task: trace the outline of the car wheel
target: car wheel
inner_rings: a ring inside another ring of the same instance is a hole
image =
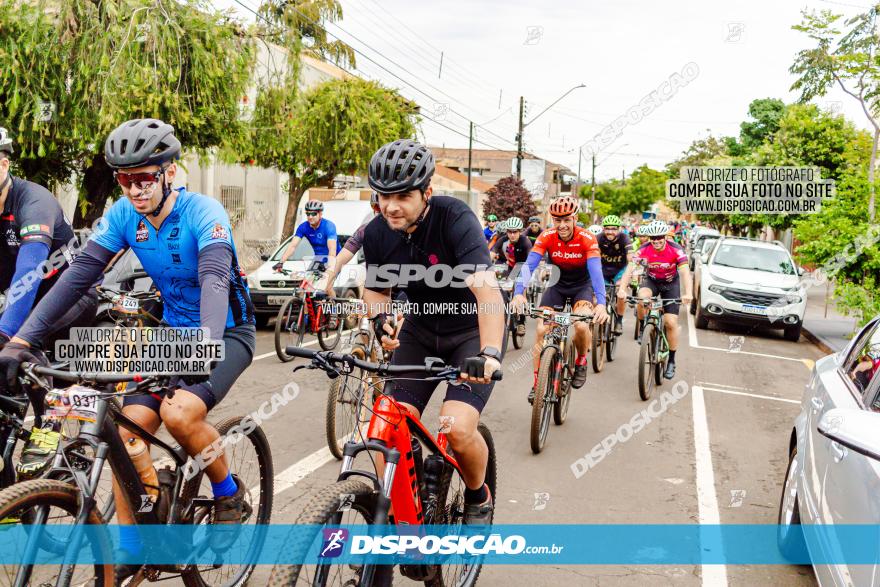
[[[802,323],[800,323],[790,326],[786,326],[784,329],[784,338],[789,341],[793,342],[797,342],[799,341],[802,329]]]
[[[797,458],[797,450],[795,446],[791,452],[788,466],[785,475],[783,490],[780,502],[778,517],[777,534],[777,542],[781,553],[788,559],[794,562],[807,560],[806,546],[802,529],[799,508],[799,501],[797,493],[797,476],[799,472],[799,464]]]
[[[696,305],[694,314],[695,316],[694,320],[696,328],[704,330],[708,328],[709,320],[704,310],[701,305],[698,299],[696,301]]]
[[[264,328],[268,325],[269,319],[273,316],[268,314],[255,314],[256,326],[258,328]]]

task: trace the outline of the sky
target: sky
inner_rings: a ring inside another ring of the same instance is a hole
[[[622,176],[644,163],[658,170],[679,156],[694,140],[712,135],[737,135],[752,99],[772,97],[791,103],[799,98],[790,88],[795,79],[788,71],[798,51],[813,46],[807,35],[791,29],[802,20],[802,10],[830,10],[848,17],[867,10],[867,0],[849,2],[826,0],[669,1],[627,0],[612,2],[561,0],[457,0],[415,2],[404,0],[340,0],[344,17],[339,22],[324,24],[331,38],[343,39],[357,51],[355,75],[380,81],[420,104],[424,117],[419,137],[429,145],[467,148],[469,121],[475,124],[475,148],[515,149],[519,99],[525,97],[525,150],[578,171],[580,150],[581,176],[589,181],[591,149],[598,149],[596,181]],[[856,101],[836,88],[813,102],[843,114],[861,128],[869,126]],[[232,11],[243,20],[253,21],[259,0],[213,0],[216,8]],[[596,143],[593,138],[635,106],[614,143]],[[645,95],[663,89],[646,114],[638,105]],[[569,90],[581,84],[587,86],[572,91],[546,112],[541,112]]]

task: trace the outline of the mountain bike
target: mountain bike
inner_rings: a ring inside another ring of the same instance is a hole
[[[354,369],[349,373],[345,373],[333,379],[327,398],[325,421],[325,428],[328,447],[335,458],[342,459],[346,439],[354,440],[359,427],[368,420],[367,415],[370,405],[374,402],[381,390],[381,379],[359,369]],[[348,342],[344,346],[345,352],[361,360],[377,362],[390,360],[391,352],[383,349],[376,338],[368,317],[364,314],[360,318],[358,328],[352,329],[348,335]],[[390,324],[397,330],[396,315],[392,313],[388,315]]]
[[[651,398],[655,385],[658,386],[662,384],[664,373],[669,355],[669,347],[663,324],[661,310],[665,305],[679,303],[680,299],[662,298],[658,295],[653,297],[646,303],[636,298],[637,303],[644,303],[649,310],[642,321],[641,330],[641,344],[639,356],[638,381],[639,393],[642,400],[646,401]]]
[[[446,433],[441,430],[435,438],[415,416],[389,396],[381,395],[374,404],[369,425],[360,442],[352,440],[345,444],[343,461],[337,482],[317,491],[294,524],[316,526],[314,533],[296,542],[293,547],[298,559],[322,542],[321,527],[354,524],[378,525],[391,524],[417,526],[422,524],[460,526],[464,523],[464,483],[460,466],[453,455]],[[358,369],[386,378],[393,376],[422,377],[428,380],[454,382],[459,378],[460,369],[443,364],[439,359],[428,358],[423,365],[396,365],[363,361],[352,355],[289,347],[288,354],[309,359],[310,365],[296,368],[323,369],[330,377]],[[387,581],[392,570],[388,565],[360,565],[275,565],[269,580],[269,586],[278,587],[304,583],[315,586],[338,585],[369,587],[375,582]],[[449,557],[442,565],[401,565],[400,571],[405,577],[436,587],[454,585],[465,587],[475,584],[481,569],[481,562],[468,558]],[[497,466],[494,444],[489,430],[482,422],[477,429],[490,449],[485,479],[493,498],[497,500]],[[354,458],[365,452],[373,463],[374,471],[353,469]],[[376,464],[374,453],[381,453],[384,463],[384,473]],[[493,379],[501,380],[501,371],[494,373]],[[350,501],[342,508],[343,497]],[[429,454],[423,459],[423,447]]]
[[[538,266],[532,276],[525,290],[526,298],[532,308],[538,307],[541,294],[545,288],[545,283],[547,275],[546,266],[542,261]]]
[[[530,430],[530,438],[531,450],[536,454],[541,452],[547,439],[551,412],[556,425],[562,425],[566,419],[571,397],[571,382],[575,367],[575,346],[570,333],[570,327],[579,320],[589,324],[592,320],[592,315],[572,314],[568,302],[562,312],[554,312],[548,309],[534,310],[530,314],[532,318],[543,319],[548,328],[544,336],[537,377],[538,385],[533,403]]]
[[[169,392],[170,373],[149,376],[112,374],[79,374],[22,363],[21,373],[29,382],[45,390],[55,417],[84,421],[78,437],[62,443],[46,478],[24,481],[0,491],[0,531],[21,523],[27,529],[27,543],[17,544],[21,560],[30,561],[41,552],[66,557],[60,568],[42,564],[2,568],[0,576],[16,587],[28,585],[92,585],[109,587],[114,584],[114,568],[112,564],[72,565],[68,558],[87,545],[105,561],[111,558],[109,538],[105,532],[82,533],[74,530],[78,525],[102,525],[94,498],[107,462],[139,524],[209,524],[213,515],[214,499],[201,496],[209,488],[202,471],[187,476],[185,466],[189,458],[181,447],[168,445],[125,416],[111,398],[136,394]],[[273,469],[270,449],[263,431],[251,420],[244,429],[241,417],[229,417],[216,427],[222,437],[232,432],[241,438],[225,447],[227,463],[247,489],[242,524],[252,523],[260,528],[269,523],[273,493]],[[147,555],[180,557],[186,563],[143,566],[127,585],[136,585],[143,581],[179,577],[186,586],[242,585],[253,572],[256,564],[223,565],[223,552],[214,551],[208,538],[185,541],[173,534],[164,544],[146,543]],[[140,436],[147,443],[166,452],[172,464],[158,470],[158,498],[153,500],[145,487],[117,430],[120,425]],[[266,538],[259,528],[239,560],[255,560]],[[45,376],[78,384],[64,389],[53,389]],[[136,382],[135,388],[118,393],[115,383]],[[208,556],[214,557],[214,564],[196,564]],[[53,526],[47,534],[46,525],[62,523],[66,526]],[[68,534],[59,540],[59,530]],[[240,432],[251,427],[250,434]]]
[[[617,289],[615,284],[611,283],[606,283],[606,308],[609,318],[605,325],[604,342],[604,349],[607,362],[613,362],[616,351],[617,342],[620,335],[615,333],[615,328],[622,321],[622,317],[617,312]]]
[[[280,308],[276,318],[274,339],[276,354],[282,362],[290,362],[293,358],[285,353],[285,347],[289,344],[295,346],[301,345],[306,333],[316,334],[321,348],[325,350],[332,350],[339,344],[344,318],[341,312],[336,311],[344,304],[351,303],[348,298],[329,298],[325,292],[315,290],[313,285],[323,273],[322,269],[306,271],[301,284],[295,288],[292,296],[285,301]],[[290,274],[290,270],[280,270],[285,276]]]

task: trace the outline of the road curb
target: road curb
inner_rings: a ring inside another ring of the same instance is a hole
[[[808,330],[805,324],[802,328],[802,335],[816,346],[825,353],[829,354],[833,354],[837,352],[833,349],[818,336]]]

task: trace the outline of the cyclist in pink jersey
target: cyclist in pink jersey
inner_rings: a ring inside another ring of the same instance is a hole
[[[653,296],[660,295],[662,299],[677,300],[663,305],[663,320],[670,351],[665,377],[672,380],[675,373],[675,356],[678,345],[678,314],[682,303],[689,306],[692,296],[692,286],[686,253],[680,246],[666,239],[668,228],[665,222],[657,220],[645,227],[645,234],[649,242],[641,246],[636,253],[619,283],[618,296],[627,296],[626,287],[636,267],[642,264],[645,268],[645,273],[642,278],[638,295],[640,299],[646,301]],[[646,305],[638,304],[637,309],[639,321],[643,319],[647,310]],[[684,295],[681,295],[681,283],[684,283]]]

